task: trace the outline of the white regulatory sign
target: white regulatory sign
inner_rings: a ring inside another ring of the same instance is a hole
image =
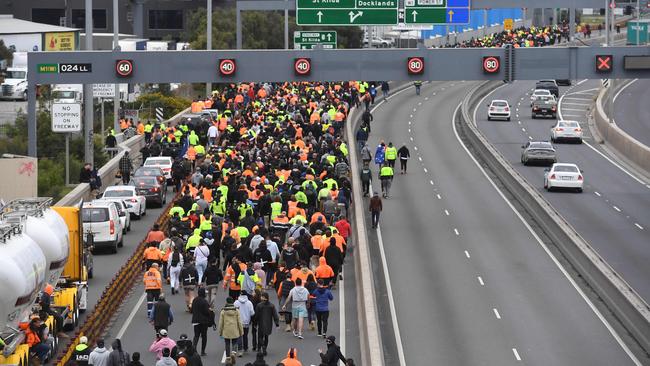
[[[100,98],[113,98],[115,95],[115,84],[93,84],[93,97]]]
[[[78,103],[57,103],[52,105],[52,132],[79,132],[82,130],[81,117],[81,105]]]

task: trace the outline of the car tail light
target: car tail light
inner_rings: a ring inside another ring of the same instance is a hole
[[[554,112],[556,110],[556,106],[552,106],[553,107],[551,108]]]
[[[496,109],[494,107],[489,107],[491,108],[488,110],[493,111]]]
[[[565,129],[561,128],[557,128],[554,130],[558,131],[562,131]]]
[[[583,180],[583,176],[579,174],[578,176],[578,180],[581,181]]]
[[[165,172],[167,172],[171,171],[171,168],[163,168],[161,169]]]
[[[580,132],[583,130],[580,128],[574,128],[574,131]]]
[[[556,179],[555,173],[554,175],[553,173],[550,177],[550,179]]]
[[[137,199],[135,198],[131,198],[130,201],[136,203],[137,201]]]
[[[113,220],[110,220],[109,223],[110,231],[110,235],[113,235],[115,232],[115,225]]]
[[[154,192],[158,192],[159,190],[159,188],[157,187],[153,187],[151,190]]]
[[[539,107],[536,106],[532,109],[536,111],[539,110]]]
[[[509,111],[509,107],[505,107],[504,109],[506,112]]]

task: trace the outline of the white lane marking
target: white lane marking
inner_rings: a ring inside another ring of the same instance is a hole
[[[418,101],[418,105],[421,105],[423,103],[419,102]]]
[[[435,195],[438,197],[436,198],[440,200],[442,198],[440,194]]]
[[[494,311],[495,316],[497,319],[501,319],[501,317],[497,309],[495,308],[493,308],[493,313]]]
[[[418,157],[419,161],[421,162],[422,161],[422,157]]]
[[[410,126],[412,122],[410,121],[408,121],[408,123]]]
[[[528,136],[529,140],[533,140],[532,136]]]
[[[225,364],[226,358],[226,354],[225,350],[224,350],[221,361],[222,364]]]
[[[600,197],[601,197],[601,194],[599,192],[595,191],[594,190],[594,194]]]
[[[346,305],[345,298],[345,283],[342,277],[339,281],[340,285],[339,298],[338,302],[339,302],[340,321],[339,326],[339,338],[341,339],[341,343],[339,345],[342,353],[345,354],[346,342],[346,322],[345,303]]]
[[[397,315],[390,277],[383,242],[380,225],[377,226],[377,234],[382,264],[388,296],[389,306],[391,314],[393,328],[395,335],[398,357],[400,366],[405,366],[406,364],[403,346],[397,318]]]
[[[410,118],[413,118],[413,115],[411,113]]]
[[[430,181],[430,184],[433,185],[434,185],[434,183],[431,179]]]
[[[645,230],[644,229],[640,224],[636,223],[634,225],[641,230]]]
[[[470,255],[468,251],[466,249],[464,252],[466,257],[469,258],[470,258]]]
[[[612,206],[617,212],[621,212],[621,210],[616,206]]]
[[[632,178],[638,182],[642,184],[646,185],[646,182],[636,176],[624,168],[619,164],[614,161],[606,155],[601,152],[590,144],[585,141],[583,141],[584,144],[604,158],[609,162],[618,168]]]
[[[585,106],[589,106],[592,104],[590,103],[586,103],[570,102],[565,102],[562,104],[569,105],[576,105]]]
[[[428,100],[429,98],[430,97],[425,97],[425,100]]]
[[[522,131],[525,132],[526,132],[526,129],[525,128],[521,128]]]
[[[512,348],[513,353],[515,358],[517,361],[521,361],[521,358],[516,348]]]
[[[450,215],[450,214],[448,210],[446,208],[444,211],[447,217],[448,216]]]
[[[416,112],[418,110],[415,108],[413,108],[413,111]]]
[[[409,127],[408,132],[411,133],[411,129]]]
[[[142,305],[146,298],[146,293],[143,292],[143,293],[138,301],[134,307],[124,323],[117,334],[116,338],[117,338],[121,339],[125,333],[132,321],[135,316],[140,309]]]
[[[612,101],[612,103],[615,103],[618,97],[624,90],[635,82],[639,80],[637,79],[633,79],[633,80],[622,87],[615,95]]]
[[[425,173],[429,173],[428,172],[427,168],[423,168]]]
[[[537,234],[516,209],[494,182],[480,164],[474,157],[463,143],[456,129],[454,122],[462,103],[457,106],[451,121],[452,127],[457,140],[471,159],[501,197],[532,235],[562,273],[606,328],[635,365],[642,366],[641,362],[637,358],[623,341],[617,332],[577,284]]]
[[[517,121],[518,125],[519,124],[523,123],[521,121]]]
[[[590,98],[576,97],[571,96],[567,96],[563,99],[580,100],[587,100],[591,101],[594,99]],[[570,95],[574,95],[572,94],[567,94]]]
[[[519,118],[519,114],[517,112],[516,117],[517,118]]]
[[[484,286],[485,285],[483,280],[481,276],[477,276],[478,282],[479,282],[481,286]]]
[[[410,137],[410,141],[413,141],[414,140],[413,137]]]
[[[417,146],[414,146],[414,150],[417,151],[418,150]]]
[[[460,234],[457,228],[454,228],[454,232],[457,236],[460,235]]]

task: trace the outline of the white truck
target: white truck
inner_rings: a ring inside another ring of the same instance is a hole
[[[83,103],[83,84],[54,84],[52,90],[52,95],[53,103]]]
[[[12,66],[7,68],[5,75],[5,78],[0,87],[0,99],[27,100],[28,89],[27,80],[27,52],[14,52],[13,57]]]

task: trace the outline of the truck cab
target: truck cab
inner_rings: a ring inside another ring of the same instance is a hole
[[[53,103],[83,103],[83,86],[80,84],[55,84],[52,90],[52,95]]]
[[[17,67],[9,67],[6,72],[4,81],[1,86],[1,93],[0,98],[4,99],[27,100],[27,93],[28,89],[27,80],[27,68]]]

